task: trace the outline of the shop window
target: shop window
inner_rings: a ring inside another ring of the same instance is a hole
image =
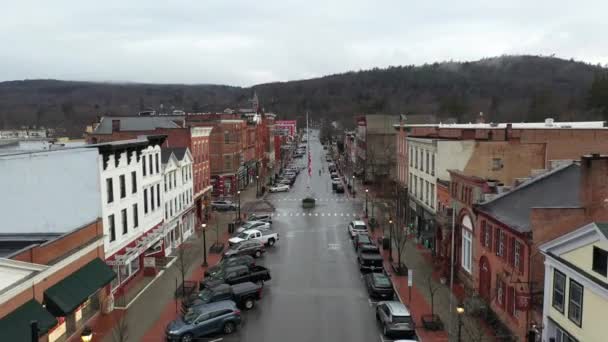
[[[140,268],[139,258],[134,258],[130,263],[130,271],[131,271],[130,275],[132,275],[138,272]]]

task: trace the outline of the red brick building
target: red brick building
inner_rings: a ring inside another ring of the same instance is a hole
[[[608,156],[585,155],[580,162],[563,165],[518,182],[513,189],[504,189],[494,181],[489,181],[452,172],[452,199],[457,203],[458,213],[457,218],[458,226],[457,234],[459,275],[465,275],[462,279],[472,282],[476,293],[486,302],[492,311],[505,326],[500,333],[514,335],[523,341],[532,324],[540,324],[542,317],[544,274],[544,261],[538,248],[542,244],[593,221],[604,221],[608,216],[604,201],[608,194],[608,187],[604,177],[608,172]],[[470,265],[470,271],[465,269],[464,265]],[[470,256],[470,262],[463,261]],[[469,251],[468,243],[472,245]]]
[[[246,124],[244,120],[236,119],[223,119],[209,124],[213,125],[210,140],[211,183],[213,186],[213,192],[214,196],[235,196],[241,184],[247,176],[246,169],[242,167],[244,155],[243,148],[243,137],[247,130]]]

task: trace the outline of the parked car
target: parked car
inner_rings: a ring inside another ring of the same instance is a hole
[[[357,234],[362,233],[368,233],[367,227],[365,221],[356,220],[349,223],[348,228],[348,232],[351,238],[354,238]]]
[[[360,270],[364,272],[367,271],[375,272],[379,272],[383,271],[383,260],[382,256],[378,247],[374,245],[362,245],[359,247],[357,260],[359,265]]]
[[[370,273],[365,276],[365,279],[367,290],[371,298],[381,298],[384,300],[392,300],[394,297],[394,291],[392,282],[390,278],[386,274],[382,273]]]
[[[236,235],[237,235],[246,230],[253,229],[269,229],[270,227],[270,222],[262,221],[248,221],[242,225],[238,228],[236,229],[235,234]]]
[[[210,267],[204,272],[204,276],[212,276],[223,269],[228,267],[241,266],[246,266],[250,267],[255,265],[255,261],[253,257],[248,255],[244,255],[240,256],[236,256],[231,258],[224,258],[215,265]]]
[[[241,313],[233,301],[226,300],[208,304],[198,307],[197,310],[189,312],[185,315],[171,322],[167,325],[165,333],[167,341],[173,341],[190,342],[207,335],[220,332],[227,334],[233,333],[241,323]]]
[[[343,193],[345,192],[344,185],[342,183],[338,183],[336,186],[336,190],[335,188],[336,193]]]
[[[290,187],[289,185],[285,184],[279,184],[281,185],[274,186],[269,188],[269,192],[273,193],[276,192],[285,192],[289,191]]]
[[[262,256],[265,252],[265,248],[264,244],[260,241],[256,240],[250,240],[248,241],[244,241],[238,245],[232,246],[224,253],[224,257],[228,257],[227,258],[239,255],[249,255],[258,258]]]
[[[224,211],[231,210],[236,210],[238,206],[234,203],[230,201],[226,200],[216,200],[218,201],[213,201],[211,202],[211,206],[212,210]]]
[[[364,233],[358,233],[353,239],[353,243],[355,250],[360,250],[358,249],[362,246],[367,245],[375,246],[374,243],[371,238],[367,233],[363,234]]]
[[[228,240],[230,247],[241,243],[245,241],[256,240],[261,242],[265,245],[272,246],[279,240],[279,234],[275,232],[268,230],[249,229],[244,231]]]
[[[336,190],[339,184],[341,184],[341,182],[340,181],[336,179],[335,181],[333,178],[331,183],[332,185],[332,190]]]
[[[384,302],[379,302],[376,308],[376,318],[379,324],[381,325],[384,336],[394,338],[411,338],[415,337],[415,324],[413,319],[411,316],[409,311],[403,303],[396,301],[382,301]]]
[[[267,222],[271,224],[272,224],[272,215],[270,214],[257,214],[253,213],[255,214],[250,214],[248,218],[248,221],[260,221]]]
[[[291,186],[293,184],[292,180],[284,178],[282,178],[278,181],[278,185],[284,184],[285,185]]]
[[[263,286],[250,282],[241,283],[233,285],[223,284],[210,288],[206,288],[186,299],[182,301],[181,312],[183,315],[192,310],[197,310],[197,308],[203,305],[224,300],[231,300],[236,303],[237,307],[247,310],[251,309],[255,306],[255,302],[261,299]]]
[[[218,272],[215,276],[206,278],[200,283],[199,288],[201,290],[219,285],[224,283],[231,285],[247,282],[262,283],[271,279],[269,270],[262,266],[256,265],[252,267],[242,266],[237,266],[224,269],[222,272]]]

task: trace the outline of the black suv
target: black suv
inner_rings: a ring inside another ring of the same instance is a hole
[[[256,258],[261,257],[265,252],[265,246],[261,241],[257,240],[247,240],[233,246],[224,253],[224,257],[232,257],[237,256],[248,255],[252,256]]]

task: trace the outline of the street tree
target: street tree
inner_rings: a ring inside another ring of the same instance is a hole
[[[122,314],[118,317],[114,316],[115,324],[112,330],[112,342],[129,342],[129,331],[128,316],[129,312],[128,309],[124,309]]]

